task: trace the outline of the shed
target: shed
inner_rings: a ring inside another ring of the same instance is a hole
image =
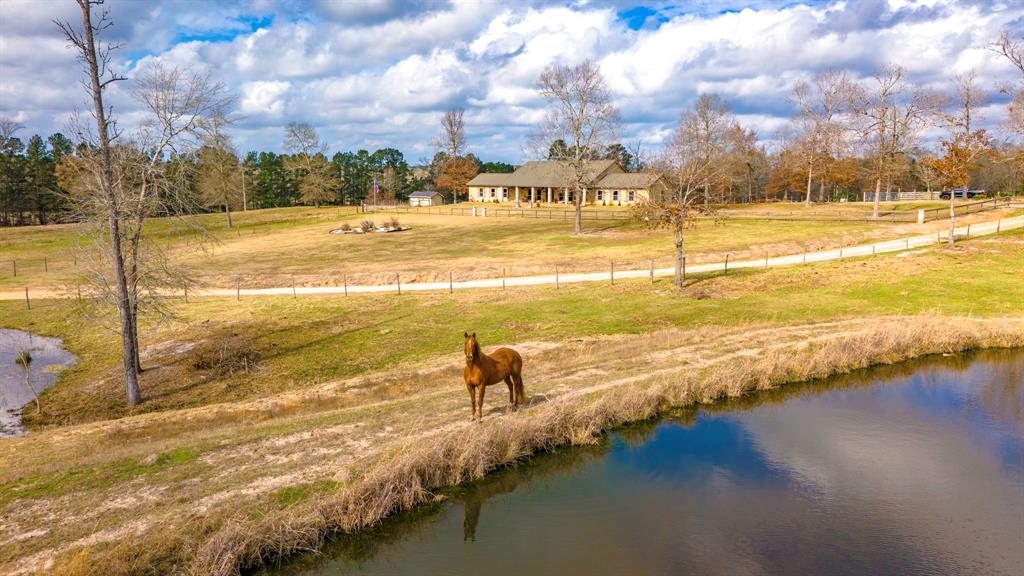
[[[436,191],[413,191],[409,197],[409,202],[411,206],[430,206],[443,204],[443,197],[441,193]]]

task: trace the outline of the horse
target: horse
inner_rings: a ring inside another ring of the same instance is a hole
[[[510,404],[513,408],[525,401],[525,393],[521,374],[522,368],[522,358],[515,350],[508,348],[501,348],[488,355],[481,351],[475,332],[471,335],[464,331],[466,364],[464,371],[464,379],[471,398],[473,413],[472,420],[479,420],[482,416],[485,387],[495,384],[504,380],[508,387]]]

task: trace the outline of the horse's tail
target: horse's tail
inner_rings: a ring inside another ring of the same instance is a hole
[[[516,396],[520,402],[525,402],[525,392],[522,375],[522,364],[523,366],[522,357],[515,351],[518,366],[518,370],[514,370],[513,379],[516,390]]]

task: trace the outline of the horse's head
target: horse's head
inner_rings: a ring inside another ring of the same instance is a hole
[[[465,341],[464,346],[467,364],[469,364],[479,357],[480,351],[475,332],[471,335],[465,332],[464,333]]]

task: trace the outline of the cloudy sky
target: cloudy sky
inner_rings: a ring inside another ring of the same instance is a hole
[[[542,116],[543,102],[534,90],[538,75],[546,65],[595,59],[608,81],[623,118],[622,140],[653,150],[687,106],[702,92],[721,93],[741,120],[769,140],[791,112],[792,84],[827,68],[842,69],[863,80],[888,61],[903,64],[913,82],[948,91],[952,74],[976,67],[982,86],[992,92],[983,121],[994,127],[1005,117],[1005,99],[995,91],[1000,82],[1017,81],[1012,68],[984,47],[1003,29],[1024,30],[1024,4],[1016,0],[873,0],[827,1],[720,0],[659,2],[489,0],[484,2],[411,0],[255,0],[247,2],[107,0],[114,24],[107,38],[123,43],[116,65],[129,77],[156,61],[209,71],[236,91],[238,120],[232,134],[239,149],[280,150],[284,123],[295,120],[312,122],[334,150],[396,146],[413,162],[433,154],[429,142],[438,133],[440,113],[452,106],[465,106],[470,150],[486,160],[522,161],[524,140]],[[0,5],[0,113],[26,125],[22,135],[63,130],[71,113],[85,107],[80,68],[51,19],[79,20],[73,0],[1,0]],[[138,119],[138,108],[128,97],[129,83],[118,83],[109,97],[124,127]]]

